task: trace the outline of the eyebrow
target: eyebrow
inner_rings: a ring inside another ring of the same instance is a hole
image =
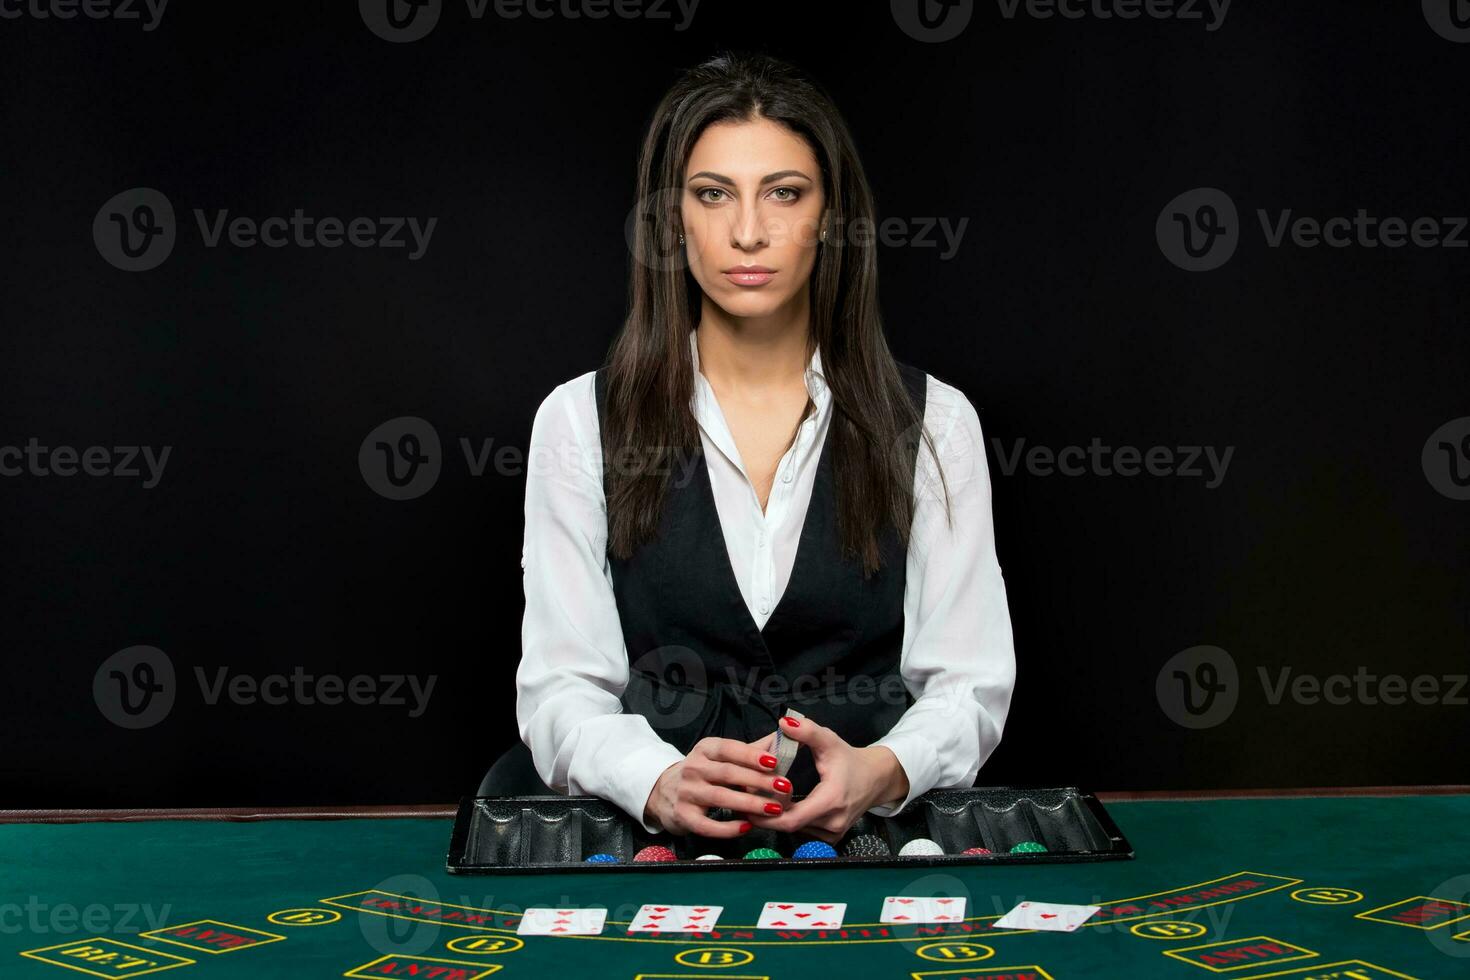
[[[783,170],[764,176],[759,182],[761,186],[781,180],[793,177],[811,181],[810,177],[798,170]],[[701,171],[690,176],[689,181],[691,182],[698,178],[706,178],[727,186],[734,187],[735,183],[733,179],[727,176],[709,171]]]

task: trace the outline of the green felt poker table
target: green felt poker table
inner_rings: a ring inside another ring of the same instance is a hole
[[[62,980],[69,976],[131,977],[165,973],[185,978],[417,977],[444,980],[586,977],[654,980],[831,977],[917,978],[1227,977],[1289,980],[1470,977],[1470,796],[1459,790],[1129,799],[1103,794],[1109,812],[1135,848],[1134,860],[932,868],[781,869],[464,876],[444,870],[453,809],[310,812],[7,813],[0,828],[0,977]],[[630,935],[626,926],[643,903],[720,904],[725,912],[712,932],[687,935]],[[1027,900],[1101,906],[1098,914],[1073,933],[996,929],[998,916]],[[517,936],[521,910],[542,906],[606,907],[608,923],[598,936]],[[847,902],[845,924],[836,931],[755,929],[762,902],[773,901]],[[964,921],[923,926],[881,925],[880,903],[893,895],[965,896]]]

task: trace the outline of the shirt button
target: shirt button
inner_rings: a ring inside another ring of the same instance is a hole
[[[763,601],[759,606],[759,610],[762,615],[769,613],[769,607],[768,603]]]
[[[792,469],[788,467],[782,477],[783,482],[790,483],[793,478],[793,473]]]

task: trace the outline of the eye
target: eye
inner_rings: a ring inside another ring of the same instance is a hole
[[[695,191],[697,199],[705,203],[719,203],[719,200],[713,200],[705,196],[707,194],[725,194],[724,190],[717,187],[708,187]]]
[[[800,193],[796,188],[788,187],[780,187],[771,191],[772,195],[785,194],[790,196],[778,198],[781,203],[792,203],[800,198]]]

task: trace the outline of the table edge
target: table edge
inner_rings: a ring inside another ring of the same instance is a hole
[[[0,809],[0,824],[23,823],[72,823],[177,820],[244,822],[270,820],[409,819],[452,819],[457,811],[456,803],[440,804],[335,806],[223,807],[104,809]],[[1273,799],[1327,797],[1388,797],[1470,795],[1470,785],[1416,785],[1394,786],[1231,789],[1097,791],[1096,796],[1105,803],[1164,801],[1205,801],[1227,799]]]

